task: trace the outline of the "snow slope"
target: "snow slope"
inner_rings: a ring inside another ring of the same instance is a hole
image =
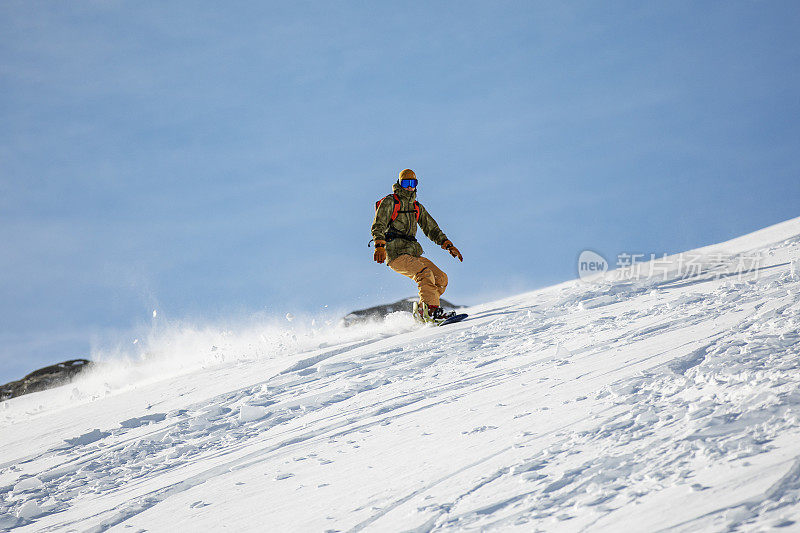
[[[0,403],[0,527],[13,531],[207,531],[437,531],[442,530],[651,531],[800,530],[800,272],[800,217],[729,242],[697,250],[688,271],[679,256],[644,266],[658,273],[634,279],[575,281],[467,309],[472,319],[446,328],[419,327],[405,314],[392,315],[384,322],[348,328],[296,322],[231,330],[180,328],[153,333],[139,356],[120,359],[70,385]],[[757,267],[744,276],[738,267],[757,255]]]

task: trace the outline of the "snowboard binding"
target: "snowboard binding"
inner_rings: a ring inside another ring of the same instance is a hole
[[[423,302],[414,301],[412,305],[412,314],[415,320],[422,323],[440,325],[446,321],[456,316],[455,310],[447,313],[446,313],[441,306],[431,308]]]

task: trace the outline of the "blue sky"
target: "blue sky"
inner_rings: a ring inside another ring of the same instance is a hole
[[[9,2],[0,3],[0,292],[0,383],[40,366],[87,354],[100,340],[129,339],[131,330],[149,322],[153,308],[170,320],[232,320],[254,314],[333,313],[394,300],[416,292],[408,280],[372,262],[367,244],[375,200],[386,194],[400,169],[411,167],[421,178],[419,197],[466,258],[460,265],[429,242],[425,252],[451,276],[447,298],[471,304],[576,277],[576,255],[588,247],[612,258],[619,252],[673,253],[720,241],[800,215],[800,116],[800,8],[796,2],[99,2]]]

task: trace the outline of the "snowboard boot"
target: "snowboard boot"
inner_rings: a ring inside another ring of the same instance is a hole
[[[422,323],[430,323],[434,322],[434,320],[430,313],[429,308],[424,302],[418,302],[414,301],[412,307],[412,314],[415,320]]]

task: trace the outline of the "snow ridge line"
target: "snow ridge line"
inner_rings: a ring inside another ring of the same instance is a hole
[[[786,474],[765,492],[765,499],[775,501],[779,501],[787,495],[791,491],[796,491],[800,490],[800,455],[794,461],[792,466]]]

